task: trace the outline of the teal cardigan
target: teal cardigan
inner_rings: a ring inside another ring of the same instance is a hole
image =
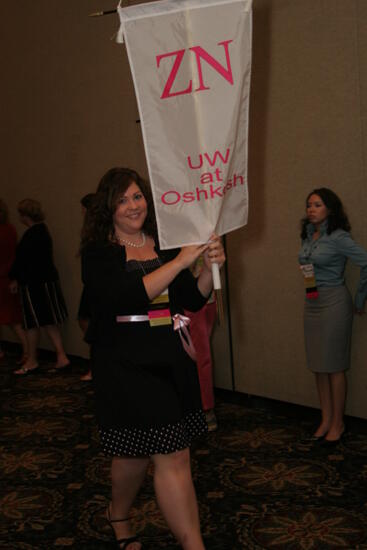
[[[362,310],[367,296],[367,251],[355,242],[352,238],[349,232],[339,229],[335,230],[329,236],[327,233],[327,220],[320,227],[320,237],[313,242],[312,238],[315,231],[314,225],[310,223],[307,227],[307,238],[303,240],[301,249],[298,256],[300,265],[312,263],[314,267],[316,283],[318,287],[333,287],[343,285],[345,282],[344,275],[347,258],[360,267],[360,277],[355,299],[355,305],[357,309]]]

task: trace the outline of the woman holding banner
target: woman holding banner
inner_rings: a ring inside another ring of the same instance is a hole
[[[311,439],[315,441],[320,441],[325,445],[336,445],[341,439],[345,430],[343,418],[346,393],[346,382],[345,371],[350,367],[350,350],[353,314],[353,302],[344,280],[344,274],[347,258],[361,267],[360,281],[355,298],[355,311],[362,315],[367,293],[367,252],[351,238],[349,221],[339,197],[330,189],[320,188],[311,192],[306,199],[306,216],[302,221],[302,247],[299,253],[299,259],[305,279],[306,295],[304,318],[305,343],[308,367],[314,372],[321,406],[321,421]]]
[[[91,319],[86,338],[91,342],[91,360],[101,441],[105,454],[111,457],[112,499],[105,513],[115,532],[118,548],[140,550],[141,545],[131,532],[128,520],[130,509],[141,485],[150,459],[154,465],[154,484],[158,503],[171,530],[184,549],[199,550],[204,548],[200,530],[198,508],[191,473],[189,447],[192,439],[208,431],[201,405],[200,392],[192,344],[186,325],[187,319],[182,313],[184,308],[195,311],[204,305],[212,289],[211,263],[216,262],[221,266],[225,260],[223,248],[219,238],[214,235],[208,245],[184,247],[180,250],[163,251],[158,248],[153,206],[149,188],[136,172],[122,168],[113,168],[104,175],[99,185],[95,202],[87,213],[82,234],[82,275],[90,299]],[[205,266],[197,280],[188,268],[203,253]]]

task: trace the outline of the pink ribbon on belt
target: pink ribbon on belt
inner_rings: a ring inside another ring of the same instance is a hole
[[[179,330],[179,335],[184,349],[193,361],[196,361],[196,351],[189,332],[188,327],[190,323],[190,319],[188,317],[181,314],[176,314],[172,316],[173,323],[173,327],[175,331]]]

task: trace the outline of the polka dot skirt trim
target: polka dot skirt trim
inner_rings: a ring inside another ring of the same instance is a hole
[[[186,448],[191,445],[192,439],[207,432],[207,425],[203,411],[192,413],[176,424],[169,424],[163,427],[157,428],[151,428],[146,430],[135,428],[100,428],[100,437],[103,451],[106,456],[150,456],[154,454],[168,454]]]

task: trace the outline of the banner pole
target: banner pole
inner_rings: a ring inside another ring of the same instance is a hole
[[[94,12],[87,15],[90,17],[98,17],[112,14],[117,13],[117,9],[111,9],[113,10],[109,10]]]
[[[215,294],[217,307],[218,319],[219,324],[223,323],[224,319],[224,314],[223,301],[221,288],[221,281],[219,267],[218,263],[212,263],[212,267],[213,287]]]

